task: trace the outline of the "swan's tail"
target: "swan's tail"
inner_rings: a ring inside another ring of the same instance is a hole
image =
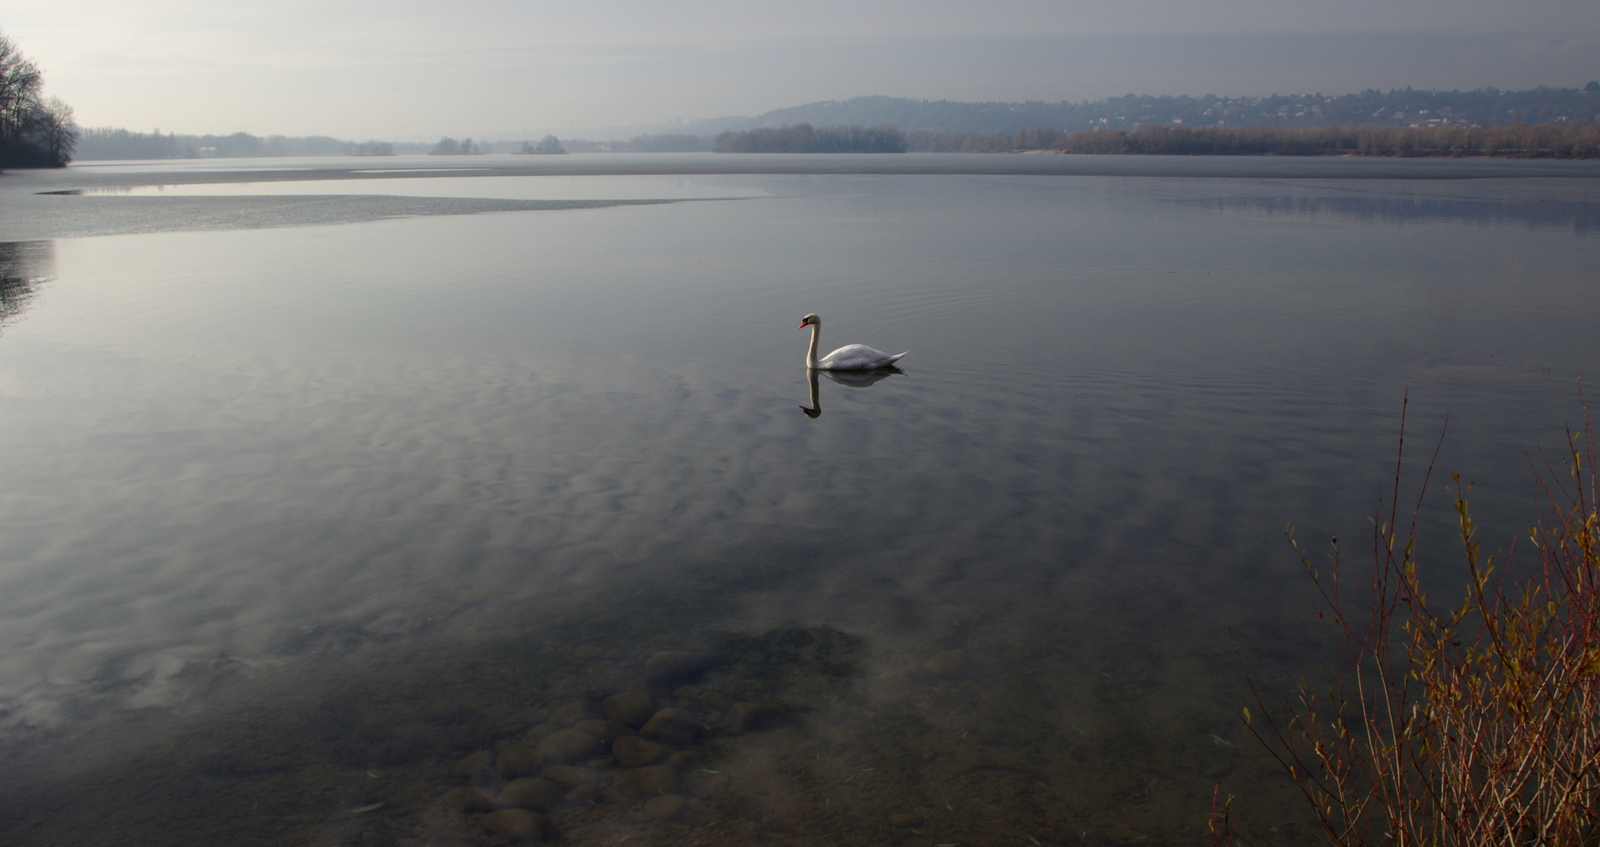
[[[893,364],[906,355],[910,351],[906,351],[889,357],[886,364]]]

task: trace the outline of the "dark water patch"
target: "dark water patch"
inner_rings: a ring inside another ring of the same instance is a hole
[[[866,646],[862,640],[827,627],[786,627],[759,633],[696,633],[671,624],[706,614],[708,598],[642,598],[532,605],[486,625],[521,631],[462,644],[457,640],[422,639],[402,647],[324,654],[285,668],[236,677],[218,687],[227,705],[197,712],[153,710],[101,717],[97,729],[11,747],[0,797],[0,821],[8,844],[314,843],[320,838],[358,838],[357,843],[412,843],[407,838],[478,844],[486,837],[473,818],[449,815],[440,798],[455,781],[456,762],[476,749],[502,750],[566,703],[598,703],[610,694],[648,686],[657,704],[720,720],[716,737],[783,726],[789,716],[820,708],[850,691]],[[717,662],[665,685],[649,686],[644,671],[648,656],[696,640],[713,645]],[[584,827],[635,815],[642,800],[609,795],[610,808],[594,811],[573,805],[557,817],[573,843],[583,843]],[[678,738],[674,747],[688,755],[676,768],[687,773],[719,748],[708,729],[704,739]],[[766,712],[744,708],[745,726],[730,726],[740,704],[760,701]],[[544,622],[528,627],[530,613]]]
[[[10,845],[195,843],[494,844],[483,806],[458,807],[453,790],[469,786],[497,798],[521,772],[506,771],[504,753],[576,720],[609,714],[613,696],[642,690],[654,710],[688,714],[686,735],[637,730],[665,750],[657,764],[623,763],[604,754],[569,764],[535,764],[532,773],[564,785],[561,797],[538,803],[564,844],[739,844],[793,840],[866,845],[920,836],[933,842],[1010,843],[1023,833],[1049,844],[1073,840],[1178,843],[1193,840],[1215,779],[1250,795],[1235,808],[1257,809],[1263,844],[1290,844],[1294,822],[1265,765],[1226,714],[1197,707],[1192,690],[1225,679],[1214,661],[1156,653],[1132,643],[1114,651],[1052,609],[1023,624],[959,616],[929,642],[809,623],[740,624],[726,616],[727,584],[750,584],[747,569],[706,564],[691,587],[680,581],[642,583],[640,592],[599,591],[531,600],[452,622],[455,632],[390,644],[349,645],[272,669],[240,669],[214,680],[208,706],[113,713],[53,741],[13,745],[0,784],[0,817]],[[700,668],[651,683],[647,668],[663,650],[707,655]],[[500,767],[484,772],[461,765],[479,752],[501,757]],[[664,791],[682,803],[654,802]]]

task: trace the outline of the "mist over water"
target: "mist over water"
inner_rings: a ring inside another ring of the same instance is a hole
[[[1293,521],[1302,539],[1361,539],[1393,462],[1401,397],[1425,442],[1450,418],[1439,467],[1473,480],[1485,544],[1503,546],[1534,514],[1527,451],[1559,446],[1580,414],[1575,376],[1594,374],[1600,192],[1590,170],[1520,179],[1431,161],[1330,177],[1324,161],[1238,177],[1235,163],[1167,164],[1149,176],[1038,173],[1061,164],[911,165],[894,174],[860,156],[825,165],[776,156],[770,173],[708,173],[735,157],[616,157],[615,175],[571,156],[562,173],[466,176],[93,168],[5,183],[8,231],[30,236],[0,247],[0,729],[16,762],[0,817],[6,843],[179,843],[196,833],[227,842],[478,843],[475,820],[439,806],[460,758],[518,737],[565,703],[647,686],[645,660],[660,650],[722,650],[723,666],[658,694],[720,721],[717,697],[755,690],[793,711],[785,726],[704,741],[697,767],[731,777],[721,793],[682,788],[695,805],[673,824],[650,821],[627,796],[553,814],[572,843],[808,840],[997,843],[1195,843],[1216,781],[1240,797],[1236,809],[1255,842],[1300,844],[1312,834],[1285,783],[1233,717],[1246,696],[1228,633],[1269,692],[1287,688],[1325,656],[1282,532]],[[856,341],[908,356],[883,379],[807,378],[805,313],[826,317],[822,350]],[[1450,551],[1446,493],[1439,488],[1424,538]],[[917,815],[917,836],[887,818]],[[1450,575],[1447,553],[1424,563]]]

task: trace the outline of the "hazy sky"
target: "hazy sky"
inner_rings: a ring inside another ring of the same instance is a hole
[[[870,94],[957,100],[1087,100],[1129,93],[1242,95],[1366,89],[1573,86],[1600,77],[1600,3],[1595,0],[1086,0],[788,0],[613,0],[557,3],[538,0],[278,0],[7,0],[0,8],[0,27],[45,71],[46,91],[71,103],[81,125],[200,133],[323,134],[349,139],[430,140],[442,135],[488,137],[591,134],[606,127],[757,113],[802,103]]]

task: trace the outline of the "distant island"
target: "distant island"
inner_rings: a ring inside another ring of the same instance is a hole
[[[567,150],[562,145],[558,137],[554,135],[546,135],[536,146],[524,141],[518,153],[525,154],[551,155],[556,154],[567,154]]]
[[[446,135],[429,151],[428,155],[482,155],[491,152],[486,148],[481,148],[470,136],[460,141]]]

